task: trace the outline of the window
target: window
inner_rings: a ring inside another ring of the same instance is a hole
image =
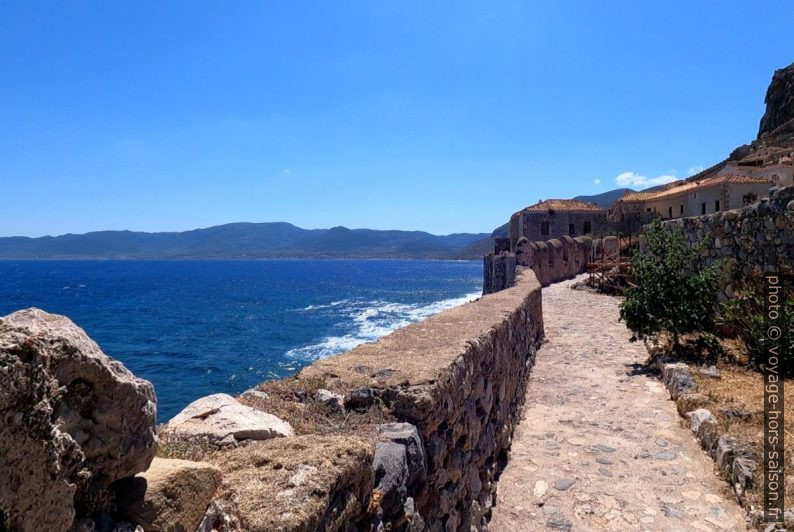
[[[542,236],[546,236],[549,235],[549,223],[548,221],[544,221],[542,222],[541,223],[541,227],[540,231]]]
[[[591,233],[591,222],[589,221],[585,221],[583,225],[583,234],[587,234]]]
[[[651,212],[651,208],[647,208],[647,212],[651,213],[649,212]]]
[[[721,201],[717,200],[715,202],[715,212],[719,212],[720,210],[720,202]]]
[[[749,193],[743,196],[743,201],[745,205],[752,203],[754,203],[757,199],[757,195],[753,193]]]
[[[701,214],[705,215],[706,213],[706,204],[704,201],[701,206]]]
[[[680,206],[680,215],[683,216],[684,212],[684,206],[682,203]]]
[[[669,208],[668,206],[668,218],[673,218],[673,210],[671,205]]]
[[[569,235],[571,236],[575,236],[575,225],[573,224],[569,224]]]

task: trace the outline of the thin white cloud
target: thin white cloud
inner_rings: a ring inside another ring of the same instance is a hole
[[[704,170],[705,168],[701,165],[696,165],[688,169],[688,175],[692,176]]]
[[[677,180],[678,178],[673,175],[663,175],[651,178],[645,176],[634,172],[623,172],[616,177],[615,180],[616,184],[623,187],[651,187],[669,183]]]
[[[290,175],[291,173],[291,171],[288,167],[281,172],[285,175]]]
[[[594,184],[599,185],[601,182],[601,180],[597,178],[594,180]]]

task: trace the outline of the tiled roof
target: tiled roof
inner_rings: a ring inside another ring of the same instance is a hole
[[[553,210],[556,211],[602,211],[603,209],[597,205],[579,200],[571,199],[550,199],[546,200],[543,200],[518,212],[536,212]]]
[[[664,189],[651,192],[640,192],[628,193],[621,197],[619,201],[628,202],[645,201],[653,199],[660,199],[666,197],[672,197],[695,190],[723,184],[771,184],[768,179],[758,177],[735,175],[719,175],[715,177],[699,181],[678,181],[670,184]]]
[[[654,197],[662,191],[653,191],[651,192],[628,192],[623,195],[618,201],[630,202],[639,201],[643,201]]]

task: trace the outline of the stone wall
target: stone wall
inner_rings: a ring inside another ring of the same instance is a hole
[[[483,295],[500,291],[511,287],[515,284],[516,276],[516,255],[507,251],[498,252],[486,254],[483,258]]]
[[[703,216],[667,221],[662,224],[667,228],[683,228],[687,240],[693,245],[705,240],[704,256],[709,264],[724,258],[735,258],[741,269],[738,273],[745,277],[751,274],[772,271],[782,271],[791,273],[794,269],[794,200],[794,187],[771,189],[770,197],[740,209],[725,211]]]
[[[419,530],[467,531],[485,529],[496,494],[496,479],[506,461],[513,431],[519,420],[528,377],[544,335],[540,285],[530,268],[517,273],[514,286],[436,315],[340,355],[316,361],[291,378],[267,382],[237,398],[241,406],[275,414],[295,429],[284,436],[262,441],[236,441],[237,434],[212,442],[199,439],[200,456],[189,454],[197,448],[165,429],[162,433],[172,458],[203,460],[220,471],[223,477],[198,530],[236,531],[303,530]],[[198,426],[232,406],[221,405],[194,419],[192,433],[204,431]],[[209,397],[204,409],[195,403],[187,408],[200,413],[227,398]]]
[[[516,268],[527,267],[532,270],[542,286],[568,279],[586,271],[588,263],[604,254],[611,255],[619,252],[619,240],[612,236],[594,240],[588,236],[575,237],[564,236],[558,239],[531,242],[525,237],[519,238],[515,245],[515,253],[488,254],[484,257],[483,280],[483,294],[497,292],[511,286],[511,280]]]
[[[519,419],[528,376],[543,335],[540,286],[531,271],[520,272],[515,286],[408,326],[372,344],[365,344],[345,354],[319,361],[300,372],[303,379],[323,379],[336,391],[344,392],[347,397],[375,397],[395,420],[415,426],[426,457],[423,469],[413,472],[408,459],[408,476],[419,479],[405,488],[400,505],[390,504],[391,509],[400,508],[391,522],[400,522],[405,504],[416,509],[429,530],[470,530],[485,525],[494,499],[496,475],[506,460],[513,430]],[[390,439],[376,443],[375,456],[391,454]],[[381,488],[381,501],[386,499],[388,485]]]

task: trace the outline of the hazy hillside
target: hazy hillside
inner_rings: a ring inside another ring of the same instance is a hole
[[[572,199],[575,199],[595,204],[603,208],[607,208],[615,201],[627,192],[634,192],[634,189],[625,188],[621,188],[594,195],[580,195]]]
[[[149,233],[126,231],[105,231],[37,238],[17,237],[0,237],[0,258],[279,258],[452,258],[473,242],[483,239],[487,234],[456,234],[440,236],[418,231],[385,231],[337,227],[330,229],[306,230],[287,223],[236,223],[182,232]]]

